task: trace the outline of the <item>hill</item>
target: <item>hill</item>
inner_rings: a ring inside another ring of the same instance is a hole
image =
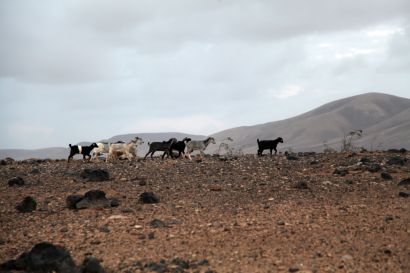
[[[331,102],[313,110],[289,119],[251,126],[238,127],[222,131],[213,135],[216,139],[220,140],[230,137],[234,139],[233,147],[242,149],[246,153],[256,153],[257,146],[256,139],[273,139],[280,136],[284,139],[285,143],[278,146],[279,150],[286,150],[290,148],[294,151],[323,151],[325,141],[332,147],[339,150],[343,136],[353,130],[363,130],[363,137],[355,142],[355,145],[364,147],[368,149],[384,149],[402,147],[409,149],[410,145],[410,99],[378,93],[368,93]]]
[[[334,149],[340,150],[342,137],[353,130],[362,130],[363,134],[361,138],[354,141],[354,145],[363,147],[369,150],[379,149],[400,148],[410,149],[410,99],[379,93],[367,93],[334,101],[302,114],[288,119],[250,126],[245,126],[233,128],[216,133],[212,135],[218,142],[207,149],[207,153],[215,153],[218,149],[220,141],[230,137],[235,141],[229,144],[236,149],[241,149],[244,153],[255,154],[257,149],[256,139],[273,139],[280,136],[284,139],[284,143],[278,146],[279,151],[291,150],[296,152],[303,151],[323,151],[325,142]],[[147,142],[162,141],[174,137],[178,139],[182,139],[187,136],[193,139],[204,139],[206,136],[172,132],[164,133],[148,133],[117,135],[107,139],[96,141],[107,141],[114,142],[119,140],[128,141],[137,135],[146,142],[137,150],[140,156],[144,155],[148,149]],[[14,149],[0,150],[0,158],[11,157],[18,160],[28,158],[49,158],[53,159],[66,158],[68,154],[68,148],[57,147],[34,150],[18,150]],[[87,145],[91,142],[81,142],[80,145]]]

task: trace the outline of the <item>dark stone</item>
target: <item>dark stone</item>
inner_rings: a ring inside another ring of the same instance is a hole
[[[159,273],[163,273],[168,271],[167,267],[164,260],[164,262],[157,263],[155,262],[151,262],[147,264],[146,265],[145,267],[150,270]]]
[[[179,266],[181,268],[185,269],[189,269],[190,267],[190,266],[189,262],[188,262],[184,260],[179,258],[176,258],[172,260],[172,264]]]
[[[1,270],[0,272],[4,272],[7,273],[9,272],[4,270],[18,270],[15,268],[15,264],[14,262],[16,261],[12,260],[10,260],[5,262],[1,264],[0,265],[0,270]]]
[[[394,219],[394,217],[390,215],[388,215],[384,217],[384,220],[387,222],[395,220]]]
[[[152,240],[155,239],[155,232],[152,232],[148,233],[148,239]]]
[[[287,158],[287,160],[299,160],[297,159],[299,158],[294,155],[289,155],[285,158]]]
[[[11,186],[23,186],[25,183],[24,179],[20,177],[15,177],[11,178],[8,182],[8,185]]]
[[[363,157],[360,159],[360,163],[361,162],[365,164],[371,163],[373,161],[368,157]]]
[[[389,255],[392,255],[392,251],[389,249],[384,249],[383,253],[384,251],[384,254],[391,256]]]
[[[151,221],[150,224],[152,227],[157,228],[163,227],[167,227],[167,224],[163,221],[159,219],[155,219]]]
[[[0,165],[10,165],[14,163],[16,161],[12,158],[8,157],[4,159],[3,158],[0,162]]]
[[[66,204],[68,208],[72,209],[76,209],[77,207],[76,208],[77,203],[81,201],[84,197],[85,196],[79,195],[69,195],[66,199]]]
[[[84,179],[88,179],[88,181],[95,182],[108,181],[109,179],[109,174],[106,170],[98,169],[90,170],[92,169],[85,169],[80,173],[80,177]]]
[[[40,243],[35,245],[28,255],[27,261],[27,271],[39,271],[50,272],[54,271],[64,273],[78,273],[77,269],[72,259],[70,254],[62,247],[53,245],[49,243]]]
[[[53,245],[49,243],[39,243],[34,246],[30,251],[31,252],[26,252],[21,255],[15,260],[11,260],[1,265],[0,266],[1,269],[16,270],[24,270],[28,272],[47,273],[53,272],[64,273],[79,273],[69,253],[62,247]]]
[[[31,174],[39,174],[40,172],[41,171],[37,168],[33,168],[31,172]]]
[[[77,203],[76,204],[76,208],[78,209],[93,208],[106,208],[111,206],[111,205],[110,201],[106,198],[106,193],[100,190],[92,190],[85,193],[84,198]]]
[[[308,189],[308,186],[306,182],[304,181],[300,181],[296,183],[294,187],[298,189]]]
[[[382,172],[381,174],[381,178],[385,180],[392,180],[393,179],[391,175],[390,174],[386,172]]]
[[[104,191],[98,190],[91,190],[87,192],[86,192],[84,196],[84,198],[87,198],[89,200],[98,200],[106,198],[106,193]]]
[[[112,198],[111,197],[110,202],[111,207],[118,207],[121,203],[121,201],[117,198]]]
[[[311,165],[316,165],[320,163],[320,161],[316,160],[314,160],[308,163]]]
[[[99,260],[93,257],[89,257],[91,256],[85,258],[81,267],[80,272],[83,273],[105,273],[105,271],[103,267],[101,265]]]
[[[408,151],[404,148],[400,148],[402,149],[388,149],[387,151],[391,153],[405,153]]]
[[[399,165],[403,166],[407,160],[407,159],[397,156],[393,157],[392,157],[385,163],[388,165]]]
[[[104,225],[100,227],[99,230],[100,231],[105,233],[109,233],[110,232],[110,228],[106,225]]]
[[[298,272],[300,270],[299,267],[295,266],[293,266],[289,268],[288,271],[291,272]]]
[[[127,207],[128,208],[123,208],[121,211],[121,212],[126,213],[134,213],[135,212],[134,209]]]
[[[400,193],[399,191],[399,196],[404,198],[408,198],[410,194],[410,192],[408,191],[401,191]]]
[[[281,226],[285,225],[285,222],[282,220],[278,220],[277,219],[276,224]]]
[[[152,192],[143,192],[139,197],[139,202],[146,204],[158,203],[159,202],[159,198]]]
[[[349,179],[348,179],[344,181],[346,184],[351,185],[353,184],[353,181]]]
[[[209,265],[209,261],[206,259],[204,259],[199,261],[195,264],[198,266],[202,266]]]
[[[19,212],[26,213],[31,212],[35,210],[36,210],[37,204],[35,200],[30,196],[28,196],[24,198],[24,199],[20,204],[16,206],[16,208]]]
[[[399,186],[406,186],[410,185],[410,177],[405,179],[404,179],[399,182],[398,185]]]
[[[338,167],[338,168],[335,169],[333,173],[334,174],[342,176],[344,176],[348,174],[348,170],[347,169]]]
[[[29,252],[24,252],[14,261],[15,267],[15,269],[19,270],[23,270],[27,268],[28,265],[26,264],[28,263],[27,258],[29,254]]]
[[[381,170],[382,169],[380,165],[376,163],[373,163],[369,165],[365,168],[369,171],[372,172],[377,172]]]

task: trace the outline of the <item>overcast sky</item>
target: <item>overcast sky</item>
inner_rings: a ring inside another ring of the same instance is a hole
[[[287,0],[281,1],[229,0],[145,0],[93,0],[42,1],[36,0],[1,0],[0,8],[0,148],[35,148],[62,146],[83,141],[96,141],[119,134],[174,131],[207,135],[228,128],[274,121],[297,115],[334,100],[353,95],[369,92],[380,92],[406,97],[410,97],[410,0]]]

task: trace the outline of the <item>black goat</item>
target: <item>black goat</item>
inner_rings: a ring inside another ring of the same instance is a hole
[[[151,153],[151,158],[153,158],[153,154],[157,151],[164,151],[164,153],[162,156],[162,160],[166,154],[169,156],[170,156],[171,150],[171,145],[178,141],[174,138],[172,138],[167,141],[160,142],[156,142],[148,143],[149,147],[149,150],[145,156],[144,159],[145,160],[147,156]]]
[[[184,156],[185,156],[185,151],[186,143],[192,140],[190,139],[192,138],[185,137],[182,141],[174,142],[171,146],[170,154],[173,159],[174,157],[173,153],[173,149],[174,150],[178,151],[179,155],[174,158],[179,158],[181,155]]]
[[[258,147],[257,155],[262,156],[263,151],[267,149],[271,150],[270,151],[270,155],[272,155],[272,150],[275,150],[275,156],[277,152],[277,146],[279,142],[282,143],[283,143],[283,139],[280,137],[276,138],[278,139],[272,140],[261,140],[257,139]]]
[[[83,156],[83,160],[87,159],[86,158],[87,155],[89,160],[90,158],[91,160],[91,156],[90,154],[93,149],[98,147],[99,146],[95,143],[93,143],[89,146],[85,146],[73,145],[69,144],[70,150],[70,154],[68,157],[68,162],[72,159],[74,155],[78,154],[82,154]]]

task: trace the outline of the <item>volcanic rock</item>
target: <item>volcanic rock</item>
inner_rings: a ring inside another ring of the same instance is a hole
[[[410,177],[405,179],[404,179],[399,182],[398,185],[399,186],[406,186],[410,185]]]
[[[391,175],[390,174],[386,172],[382,172],[381,174],[381,178],[385,180],[392,180],[393,179]]]
[[[8,182],[8,185],[11,186],[23,186],[25,183],[24,179],[20,177],[15,177],[11,178]]]
[[[140,195],[139,200],[140,203],[148,204],[157,203],[159,202],[159,198],[152,192],[144,192]]]
[[[20,204],[16,206],[16,209],[20,212],[24,213],[31,212],[35,210],[36,210],[37,204],[37,202],[30,196],[28,196],[24,198],[24,199]]]
[[[46,273],[50,272],[67,273],[79,273],[72,259],[70,254],[62,247],[58,246],[45,242],[36,244],[29,252],[26,252],[21,255],[15,260],[11,260],[1,265],[0,268],[11,270],[25,270],[28,272],[37,272]]]
[[[111,205],[110,201],[106,198],[106,193],[100,190],[92,190],[85,193],[85,194],[83,199],[76,203],[76,208],[78,209],[93,208],[106,208],[111,206]]]
[[[90,170],[92,169],[85,169],[80,173],[80,177],[84,179],[88,179],[88,181],[93,182],[97,182],[108,181],[109,179],[109,174],[106,170],[98,169]]]
[[[388,165],[399,165],[403,166],[407,160],[407,159],[397,156],[393,157],[392,157],[385,163]]]
[[[103,267],[101,265],[99,260],[94,257],[88,256],[90,257],[86,257],[85,260],[84,260],[80,270],[81,273],[105,273],[105,271]]]

